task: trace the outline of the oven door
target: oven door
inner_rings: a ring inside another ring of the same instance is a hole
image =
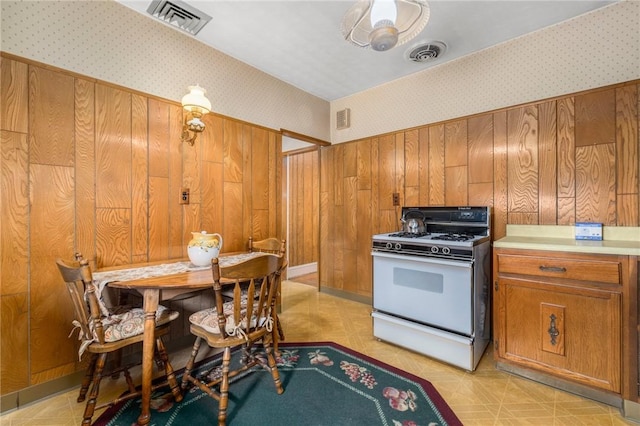
[[[380,252],[373,252],[373,308],[378,311],[464,335],[470,337],[473,333],[473,262],[459,261]]]

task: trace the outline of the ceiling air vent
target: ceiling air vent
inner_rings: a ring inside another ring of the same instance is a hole
[[[341,110],[336,113],[336,126],[337,130],[340,130],[345,129],[350,127],[350,109],[348,108],[344,108],[346,109]]]
[[[157,19],[176,27],[190,34],[195,35],[211,20],[211,17],[197,9],[179,0],[154,0],[147,9],[148,13]]]
[[[407,53],[407,58],[411,61],[419,63],[423,63],[435,60],[444,53],[446,49],[446,45],[444,43],[437,41],[433,41],[431,42],[425,43],[412,47]]]

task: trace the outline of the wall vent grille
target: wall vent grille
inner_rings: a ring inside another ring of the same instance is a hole
[[[340,130],[345,129],[350,127],[350,109],[348,108],[343,109],[345,110],[341,110],[336,113],[336,126],[337,130]]]
[[[155,18],[173,26],[190,34],[195,35],[211,20],[211,17],[199,10],[179,0],[153,0],[146,11]]]

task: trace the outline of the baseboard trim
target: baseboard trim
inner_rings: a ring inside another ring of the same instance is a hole
[[[328,294],[339,297],[345,299],[362,303],[372,305],[372,297],[364,296],[329,287],[320,287],[320,292]]]
[[[305,265],[287,266],[287,279],[290,279],[299,276],[310,274],[317,272],[317,261],[312,263],[304,264]]]
[[[496,362],[496,369],[507,372],[535,381],[545,384],[552,387],[590,399],[618,408],[622,410],[623,404],[623,400],[621,396],[607,391],[597,389],[584,385],[573,382],[523,367],[517,366],[508,363]]]
[[[79,387],[85,374],[85,370],[81,370],[68,375],[22,389],[18,391],[7,394],[0,397],[0,413],[8,412],[40,401],[60,393],[66,392],[76,387]],[[193,335],[189,334],[167,341],[165,345],[168,353],[177,350],[192,346],[195,340]],[[123,356],[123,365],[140,363],[141,355],[140,351]],[[183,366],[172,365],[176,371]]]
[[[629,400],[623,400],[623,408],[624,418],[640,423],[640,404]]]

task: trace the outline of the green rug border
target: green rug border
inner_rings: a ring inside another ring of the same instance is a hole
[[[402,377],[413,382],[417,385],[423,388],[429,399],[444,421],[450,426],[462,426],[463,424],[433,385],[427,380],[386,363],[334,342],[330,341],[322,341],[318,342],[282,342],[278,345],[283,348],[294,347],[303,347],[328,346],[338,351],[344,352],[354,357],[359,358],[379,368],[387,370],[391,373]],[[105,426],[126,402],[122,402],[108,408],[93,422],[93,426]],[[195,367],[213,360],[220,357],[222,353],[218,353],[199,361]],[[181,368],[174,373],[177,375],[181,375],[185,368]]]

